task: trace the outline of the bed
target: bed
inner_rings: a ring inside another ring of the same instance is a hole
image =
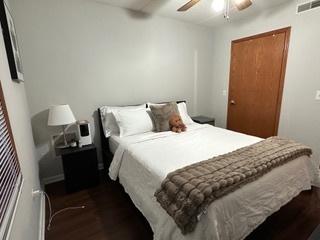
[[[277,211],[302,191],[310,189],[313,183],[318,181],[318,172],[310,158],[306,156],[302,156],[271,171],[260,178],[225,196],[213,202],[201,218],[195,230],[191,233],[183,235],[173,220],[160,205],[154,196],[156,190],[160,187],[161,183],[170,172],[185,166],[216,156],[221,155],[258,142],[263,139],[207,125],[193,123],[188,125],[188,131],[181,134],[170,132],[147,132],[126,137],[112,136],[106,138],[101,130],[101,137],[105,167],[108,171],[109,177],[113,180],[118,180],[132,200],[135,205],[142,213],[149,223],[154,233],[154,240],[184,239],[239,240],[247,236],[270,215]]]

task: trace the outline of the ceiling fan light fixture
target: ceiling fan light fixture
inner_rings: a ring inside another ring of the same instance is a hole
[[[252,4],[252,0],[234,0],[234,2],[236,6],[239,11],[243,10],[251,6]]]
[[[213,0],[211,7],[215,12],[222,12],[224,10],[225,6],[225,0]]]

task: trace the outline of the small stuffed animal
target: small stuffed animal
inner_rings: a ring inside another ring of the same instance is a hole
[[[176,114],[172,114],[169,119],[170,130],[174,132],[179,133],[186,131],[186,127],[184,123],[183,123],[181,118],[180,115],[175,113]]]

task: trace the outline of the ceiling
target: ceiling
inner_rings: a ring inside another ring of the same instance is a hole
[[[184,4],[190,0],[96,0],[97,2],[109,4],[110,5],[143,12],[155,15],[159,15],[193,23],[208,26],[214,26],[225,21],[223,18],[223,13],[217,13],[212,10],[211,7],[212,0],[202,0],[196,5],[190,9],[186,12],[177,12],[176,10]],[[274,6],[279,5],[285,2],[294,1],[292,0],[253,0],[253,4],[250,8],[243,11],[239,12],[234,9],[231,12],[231,19],[237,17],[242,16],[249,15],[254,12],[260,12],[266,9]]]

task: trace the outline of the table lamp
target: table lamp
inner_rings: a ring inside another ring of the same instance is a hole
[[[65,104],[66,105],[55,105],[51,107],[50,106],[49,113],[48,122],[48,126],[62,126],[64,142],[64,146],[58,146],[64,148],[68,147],[67,141],[66,139],[65,130],[68,125],[76,122],[76,120],[69,105]]]

